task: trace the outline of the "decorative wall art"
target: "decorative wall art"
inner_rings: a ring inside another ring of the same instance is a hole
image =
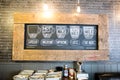
[[[66,13],[54,13],[54,15],[48,18],[41,15],[43,14],[39,12],[30,12],[32,13],[24,12],[17,12],[15,13],[14,14],[14,18],[13,37],[13,43],[12,56],[12,60],[17,61],[91,61],[104,60],[108,60],[109,58],[108,54],[109,56],[108,36],[109,38],[108,32],[109,28],[108,23],[108,19],[107,15],[103,14],[81,14],[77,15]]]
[[[89,25],[73,24],[25,24],[25,43],[24,48],[27,49],[50,49],[67,50],[65,49],[70,50],[97,50],[98,48],[98,26],[96,25]]]

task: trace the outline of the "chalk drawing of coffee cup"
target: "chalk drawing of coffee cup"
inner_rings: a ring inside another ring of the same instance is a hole
[[[55,31],[54,27],[51,25],[42,25],[42,34],[44,38],[51,38],[51,37]]]
[[[93,35],[96,35],[96,29],[92,26],[84,26],[83,29],[83,33],[85,38],[87,39],[91,39],[95,36]]]
[[[58,25],[57,27],[56,25],[56,34],[58,38],[66,38],[64,37],[68,34],[69,30],[67,27],[67,26],[62,25]]]
[[[35,39],[40,32],[41,32],[41,27],[40,29],[39,25],[27,25],[27,33],[31,39]]]
[[[82,28],[81,30],[80,26],[70,26],[70,35],[72,39],[78,39],[81,33],[82,33]]]

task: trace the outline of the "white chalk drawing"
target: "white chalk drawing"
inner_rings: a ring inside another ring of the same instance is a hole
[[[37,39],[28,39],[27,41],[27,45],[30,46],[37,46],[39,42],[39,40]]]
[[[70,45],[73,46],[79,46],[80,44],[80,40],[75,40],[77,39],[73,40],[70,40]]]
[[[41,31],[41,27],[40,29],[39,25],[27,25],[27,33],[31,39],[35,39]]]
[[[87,39],[91,39],[95,36],[93,35],[96,35],[96,28],[95,30],[94,26],[83,26],[83,34],[86,40]]]
[[[56,39],[55,42],[56,45],[59,46],[67,46],[68,44],[68,40],[64,39]]]
[[[85,39],[82,41],[82,45],[85,46],[95,46],[96,45],[96,41],[95,40],[91,40]]]
[[[55,28],[51,25],[42,25],[42,34],[44,38],[51,38],[51,37],[55,31]]]
[[[45,46],[52,46],[54,44],[54,40],[52,39],[41,39],[40,44],[40,45]]]
[[[70,26],[70,34],[71,38],[76,39],[78,39],[81,33],[82,33],[82,28],[81,30],[80,26]]]
[[[69,49],[78,50],[94,50],[99,49],[96,47],[98,47],[97,43],[98,43],[97,39],[98,37],[97,32],[98,30],[96,26],[94,25],[87,25],[71,24],[66,25],[68,24],[26,24],[25,31],[26,29],[25,34],[25,48],[34,49],[54,49],[63,50],[61,49],[65,50]]]
[[[68,34],[69,30],[67,27],[68,26],[64,26],[60,25],[61,26],[57,25],[56,28],[56,34],[58,38],[66,38],[64,37]]]

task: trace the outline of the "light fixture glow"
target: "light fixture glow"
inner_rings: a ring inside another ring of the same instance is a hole
[[[45,4],[43,6],[44,11],[48,11],[48,6],[49,5]]]
[[[81,10],[80,5],[80,0],[78,0],[77,7],[77,11],[79,14]]]
[[[46,18],[51,18],[53,13],[46,2],[43,4],[43,17]]]
[[[53,15],[53,13],[51,12],[44,12],[43,15],[44,18],[51,18]]]
[[[80,13],[81,9],[80,10],[80,6],[77,6],[77,12]]]

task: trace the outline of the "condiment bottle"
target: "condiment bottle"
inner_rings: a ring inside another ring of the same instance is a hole
[[[68,66],[66,65],[64,65],[63,74],[63,78],[68,78],[69,76],[68,70]]]

